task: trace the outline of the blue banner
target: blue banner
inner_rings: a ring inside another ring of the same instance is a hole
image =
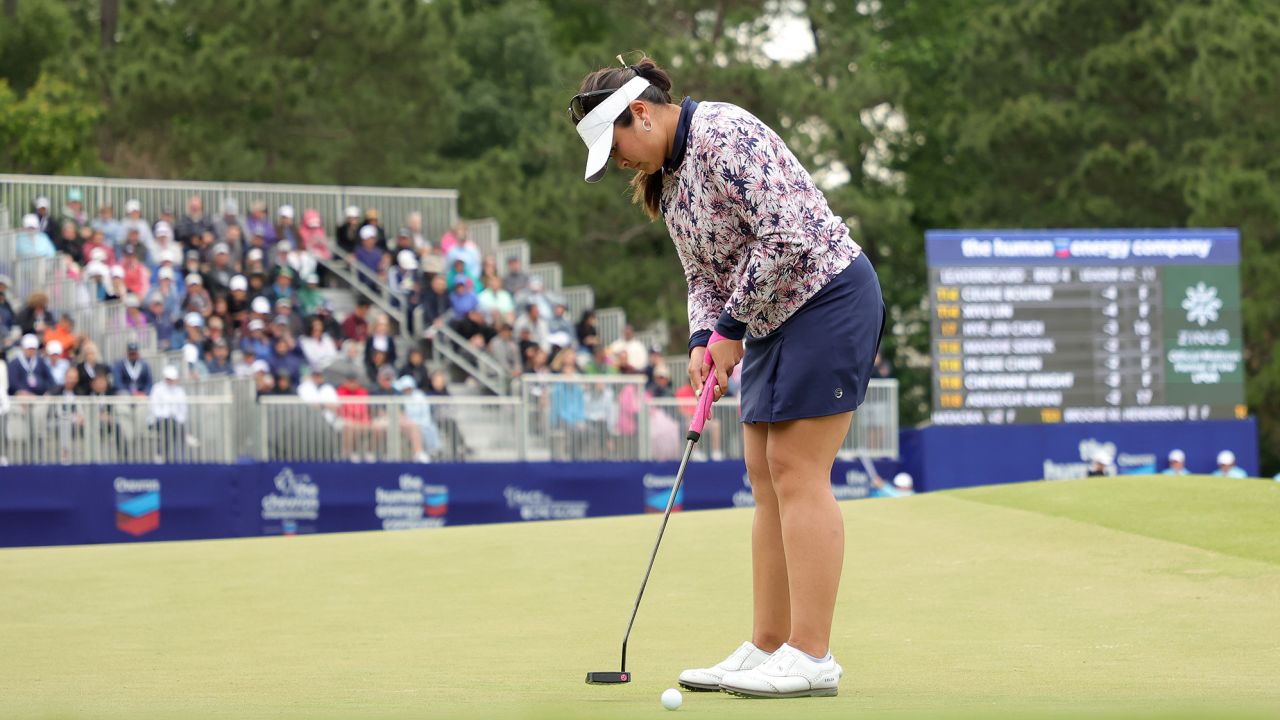
[[[1017,230],[931,230],[926,232],[926,256],[929,267],[965,265],[984,266],[1041,263],[1045,265],[1198,265],[1211,264],[1234,265],[1239,263],[1239,234],[1237,229],[1099,230],[1053,229],[1045,230]]]
[[[1161,472],[1167,468],[1168,452],[1177,448],[1185,452],[1187,469],[1200,475],[1213,472],[1218,452],[1231,449],[1237,458],[1237,465],[1253,476],[1259,472],[1256,422],[1252,419],[1233,421],[984,426],[931,426],[920,431],[918,489],[937,490],[971,486],[1045,479],[1058,480],[1084,477],[1096,452],[1100,450],[1114,460],[1114,470],[1122,474],[1145,474]],[[904,443],[903,456],[909,453]]]

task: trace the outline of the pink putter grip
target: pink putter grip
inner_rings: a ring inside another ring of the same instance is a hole
[[[700,435],[706,421],[709,417],[714,397],[714,389],[716,385],[716,377],[714,369],[714,362],[708,354],[707,358],[709,374],[698,399],[698,403],[690,427],[691,431]]]

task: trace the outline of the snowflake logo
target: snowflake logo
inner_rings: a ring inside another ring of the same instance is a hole
[[[1209,323],[1218,320],[1218,311],[1223,307],[1223,302],[1218,296],[1218,291],[1216,287],[1207,286],[1203,281],[1194,286],[1187,288],[1186,297],[1181,303],[1181,307],[1187,311],[1187,321],[1197,323],[1202,327]]]

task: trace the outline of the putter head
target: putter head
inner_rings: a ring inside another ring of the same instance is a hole
[[[625,671],[621,672],[614,671],[612,672],[591,672],[587,673],[586,680],[586,684],[622,684],[630,682],[631,678],[631,673]]]

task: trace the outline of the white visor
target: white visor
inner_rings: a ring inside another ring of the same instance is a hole
[[[612,151],[614,123],[626,109],[630,103],[640,96],[651,83],[642,77],[635,77],[607,97],[578,122],[576,128],[584,143],[588,148],[588,157],[585,172],[585,180],[592,183],[599,181],[607,169],[607,162]]]

